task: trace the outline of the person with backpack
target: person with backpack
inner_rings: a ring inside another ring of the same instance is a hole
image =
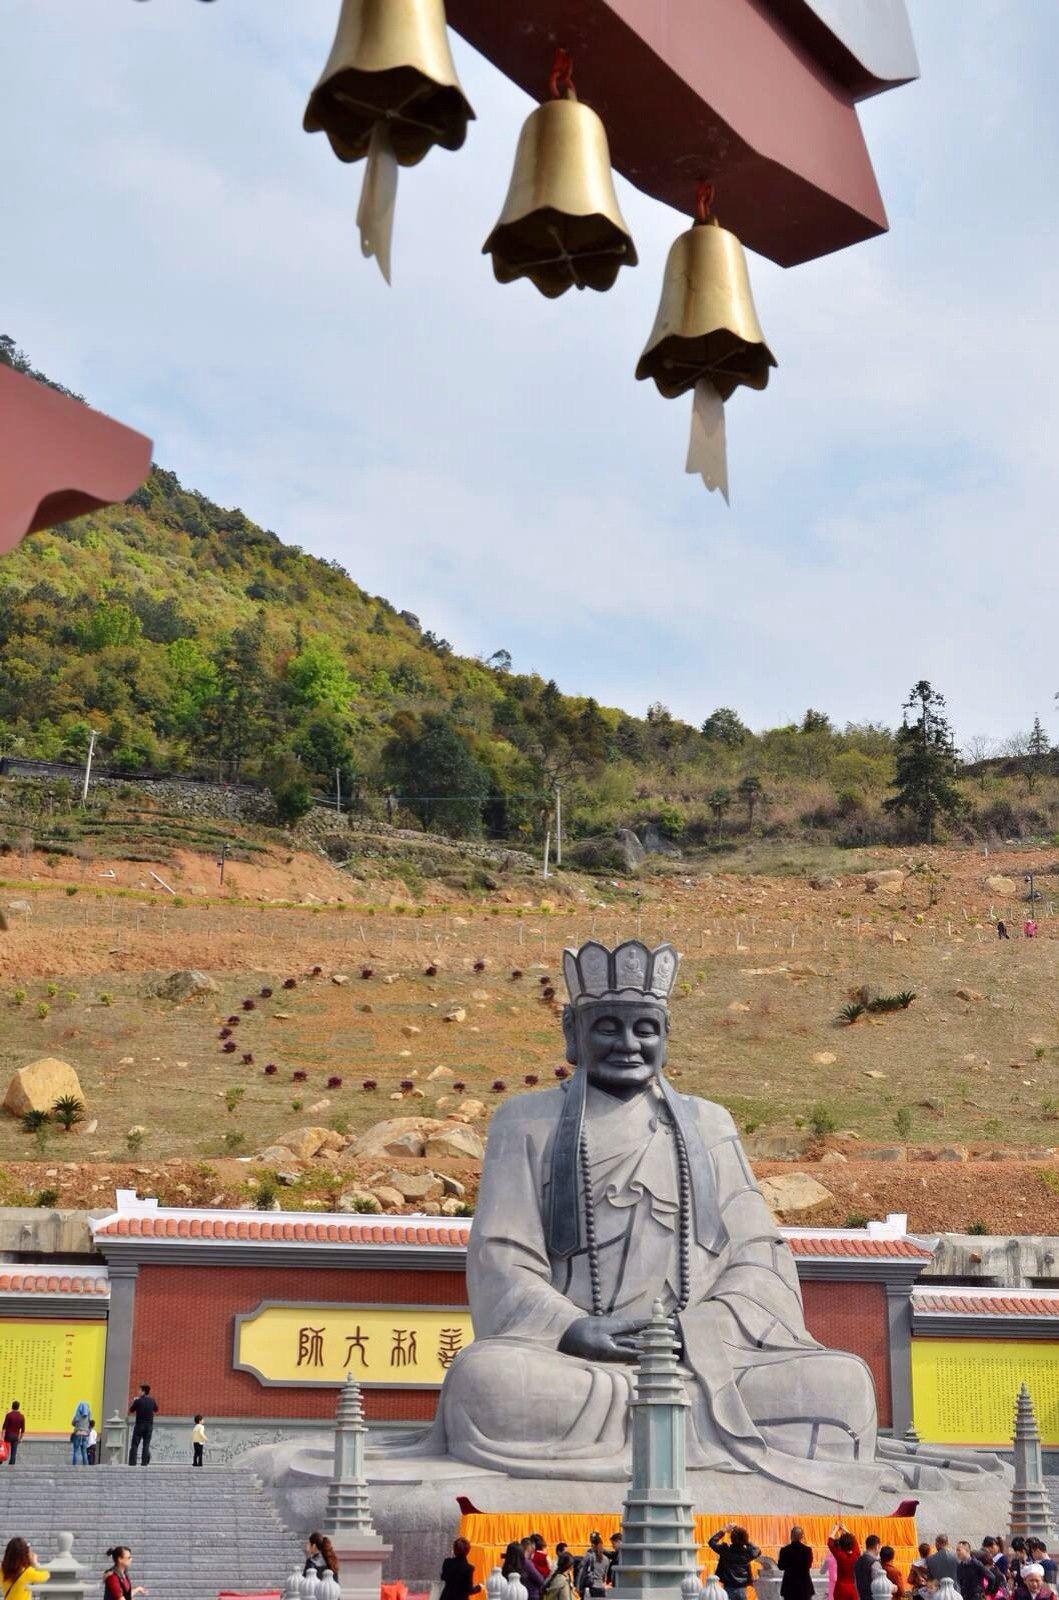
[[[71,1463],[74,1467],[79,1464],[88,1465],[87,1447],[89,1434],[91,1430],[91,1411],[87,1402],[78,1402],[72,1420],[71,1447]]]
[[[104,1575],[104,1600],[131,1600],[148,1594],[148,1590],[142,1586],[132,1587],[129,1571],[132,1557],[130,1549],[123,1545],[116,1545],[105,1552],[113,1564]]]
[[[8,1541],[0,1566],[0,1592],[3,1600],[31,1600],[31,1586],[45,1582],[51,1576],[48,1571],[37,1566],[37,1557],[25,1539],[20,1537],[13,1537]]]
[[[593,1531],[590,1536],[589,1548],[581,1559],[578,1571],[578,1580],[579,1590],[583,1600],[594,1597],[598,1600],[604,1595],[609,1573],[609,1561],[604,1549],[602,1535],[597,1531]]]

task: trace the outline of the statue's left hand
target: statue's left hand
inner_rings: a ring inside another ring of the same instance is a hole
[[[638,1336],[647,1325],[647,1319],[631,1319],[612,1316],[595,1317],[585,1316],[572,1322],[560,1340],[559,1349],[562,1353],[579,1356],[589,1360],[634,1363],[640,1356]]]

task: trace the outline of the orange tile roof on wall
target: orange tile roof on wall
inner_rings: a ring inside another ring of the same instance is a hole
[[[109,1283],[106,1277],[59,1274],[35,1271],[9,1271],[0,1273],[0,1294],[52,1294],[104,1296],[109,1295]]]
[[[954,1315],[1007,1317],[1042,1317],[1059,1318],[1059,1296],[1049,1297],[1018,1294],[988,1294],[931,1292],[928,1288],[914,1291],[913,1306],[915,1313],[930,1313],[949,1316]]]
[[[364,1218],[293,1216],[251,1217],[243,1213],[181,1211],[158,1209],[141,1213],[116,1213],[94,1226],[95,1238],[170,1240],[237,1241],[266,1245],[294,1243],[375,1246],[437,1247],[450,1250],[467,1248],[471,1221],[424,1217]],[[875,1239],[853,1233],[844,1236],[786,1235],[795,1256],[828,1258],[930,1260],[932,1252],[925,1244],[906,1238]]]
[[[882,1239],[852,1236],[787,1235],[787,1241],[796,1256],[849,1257],[864,1259],[891,1259],[932,1260],[932,1252],[926,1245],[910,1238],[894,1238]]]

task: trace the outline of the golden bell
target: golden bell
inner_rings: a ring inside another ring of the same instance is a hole
[[[367,155],[374,125],[385,119],[398,164],[412,167],[436,144],[455,151],[465,140],[468,121],[475,115],[462,91],[449,46],[443,0],[343,0],[335,41],[323,73],[309,99],[303,125],[307,132],[325,130],[336,155],[345,162],[358,161]]]
[[[637,265],[636,251],[615,194],[606,131],[600,118],[591,108],[575,99],[570,90],[570,97],[549,99],[532,112],[521,130],[508,192],[500,218],[482,248],[492,256],[495,277],[503,284],[527,276],[545,297],[556,298],[573,285],[602,291],[611,288],[621,267]]]
[[[753,302],[743,248],[737,237],[709,216],[678,237],[669,251],[656,321],[636,368],[637,379],[653,378],[662,396],[673,398],[693,389],[700,378],[709,380],[725,401],[739,384],[760,390],[767,386],[770,368],[777,363],[766,345]]]

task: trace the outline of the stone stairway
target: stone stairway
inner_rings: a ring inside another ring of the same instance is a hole
[[[301,1541],[284,1527],[266,1489],[249,1470],[227,1467],[197,1469],[152,1464],[149,1468],[37,1466],[18,1463],[14,1469],[0,1466],[0,1545],[16,1534],[27,1538],[44,1565],[57,1548],[57,1533],[67,1530],[74,1535],[73,1554],[82,1565],[87,1600],[99,1600],[106,1548],[120,1542],[132,1549],[132,1583],[147,1586],[152,1600],[214,1600],[220,1590],[257,1591],[282,1587],[288,1573],[302,1566]]]

